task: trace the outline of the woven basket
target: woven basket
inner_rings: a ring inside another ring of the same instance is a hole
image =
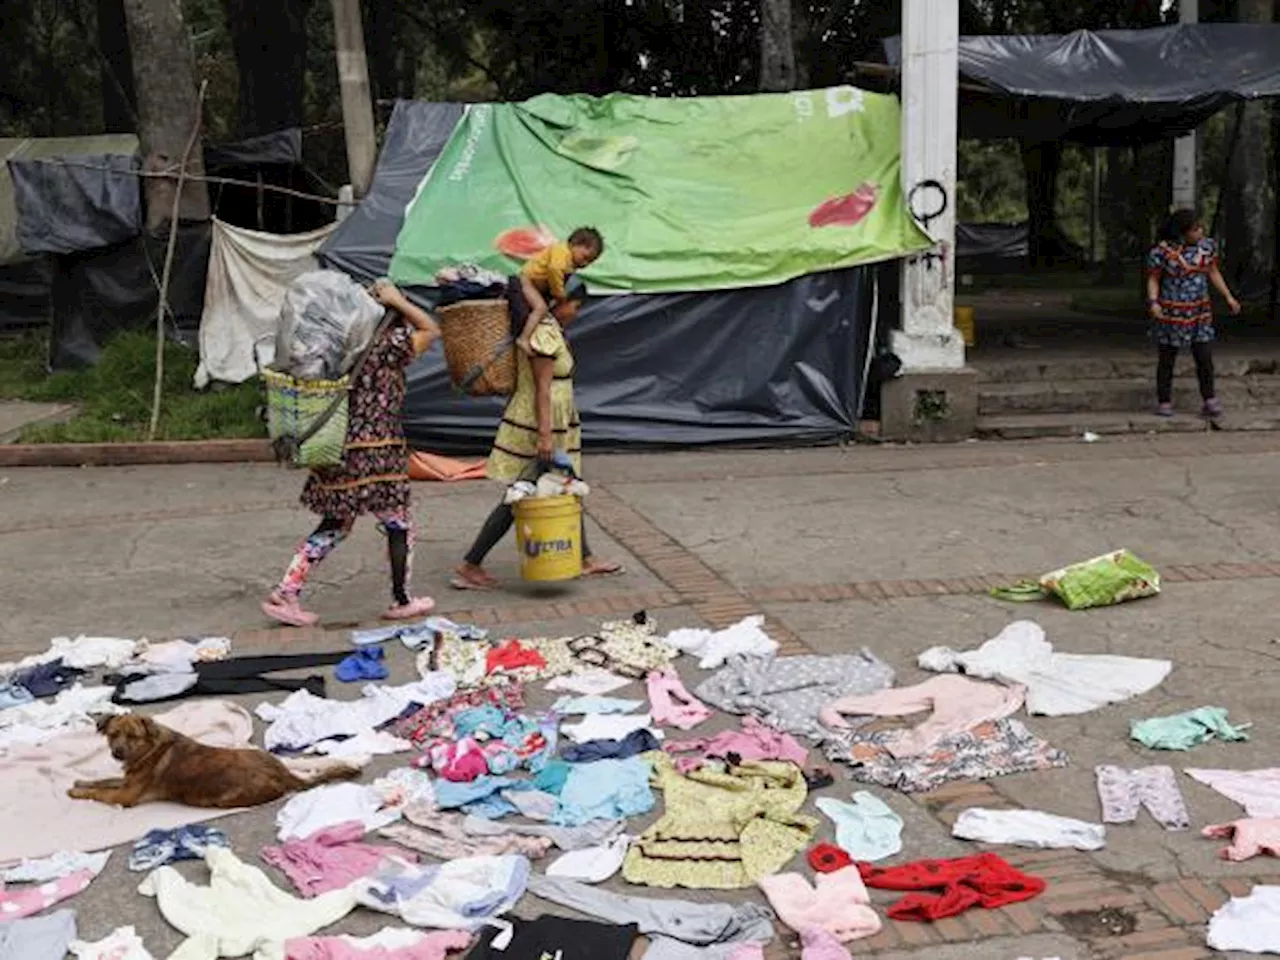
[[[334,381],[302,380],[274,371],[264,370],[262,374],[267,390],[267,427],[279,459],[297,467],[307,468],[336,466],[342,463],[349,416],[348,397],[349,377]],[[304,440],[299,441],[315,423],[328,412],[336,402],[333,412],[315,432]]]
[[[444,350],[451,379],[454,385],[474,396],[509,395],[514,391],[516,382],[516,363],[510,330],[510,313],[506,299],[462,301],[439,309]]]

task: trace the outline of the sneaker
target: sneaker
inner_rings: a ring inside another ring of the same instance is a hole
[[[1222,415],[1223,411],[1221,402],[1215,397],[1205,401],[1202,410],[1202,416],[1208,419],[1216,419]]]
[[[411,598],[407,604],[393,606],[382,615],[382,619],[396,621],[414,619],[428,615],[435,607],[435,600],[426,597]]]
[[[266,616],[284,625],[296,627],[307,627],[317,625],[320,620],[319,616],[303,609],[296,597],[287,597],[277,592],[273,592],[266,601],[262,602],[261,609]]]
[[[1156,409],[1156,415],[1163,417],[1174,417],[1174,408],[1172,403],[1159,403]]]

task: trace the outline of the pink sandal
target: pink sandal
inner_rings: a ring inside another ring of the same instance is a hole
[[[382,615],[382,619],[395,621],[408,620],[426,616],[436,607],[434,599],[427,597],[410,598],[408,603],[391,607]]]
[[[287,597],[277,592],[273,592],[261,605],[262,612],[269,618],[287,626],[298,627],[308,627],[317,625],[320,621],[319,616],[302,608],[297,597]]]

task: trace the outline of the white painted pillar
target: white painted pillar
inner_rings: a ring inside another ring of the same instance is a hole
[[[1193,131],[1175,140],[1172,194],[1172,205],[1174,209],[1195,207],[1197,196],[1197,134]],[[1180,22],[1184,24],[1194,24],[1198,22],[1198,0],[1179,0]]]
[[[964,339],[954,327],[955,245],[955,211],[959,13],[958,0],[903,0],[901,72],[902,104],[902,184],[912,212],[936,244],[932,251],[905,261],[902,268],[902,325],[893,335],[892,350],[903,362],[904,371],[960,369],[965,363]]]

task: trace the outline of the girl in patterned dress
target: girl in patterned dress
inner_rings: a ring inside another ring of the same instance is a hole
[[[554,304],[550,314],[534,326],[530,338],[530,353],[517,350],[517,384],[506,408],[487,463],[487,477],[510,484],[522,479],[535,479],[542,465],[549,464],[556,449],[568,455],[575,472],[581,475],[581,444],[580,423],[573,392],[574,358],[562,329],[574,320],[587,291],[580,277],[573,276],[567,281],[565,298]],[[493,510],[450,583],[457,590],[488,590],[497,585],[496,579],[481,567],[490,550],[505,536],[515,522],[511,506],[503,502]],[[594,558],[583,530],[581,541],[584,577],[597,577],[621,573],[621,565]]]
[[[317,529],[300,544],[280,583],[261,606],[266,616],[290,626],[313,626],[320,618],[300,606],[300,595],[312,570],[350,533],[358,516],[373,514],[387,540],[391,579],[392,605],[382,617],[398,621],[423,616],[435,607],[433,599],[413,597],[407,592],[415,530],[411,514],[407,448],[402,417],[406,388],[405,370],[410,363],[429,348],[440,335],[437,323],[388,282],[380,279],[372,291],[379,303],[399,315],[383,328],[349,391],[349,421],[342,464],[313,470],[302,491],[301,503],[322,518]]]
[[[1202,415],[1213,420],[1222,414],[1221,402],[1216,398],[1211,344],[1215,337],[1209,287],[1210,283],[1222,295],[1234,316],[1242,309],[1220,273],[1216,244],[1205,236],[1204,228],[1194,211],[1183,209],[1173,213],[1161,233],[1161,240],[1149,253],[1147,259],[1147,306],[1152,321],[1151,334],[1158,347],[1157,385],[1158,415],[1173,416],[1173,375],[1179,348],[1189,347],[1194,358],[1203,404]]]

